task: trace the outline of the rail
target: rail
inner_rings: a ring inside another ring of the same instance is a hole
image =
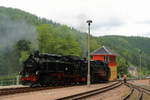
[[[73,95],[60,98],[56,99],[57,100],[79,100],[85,98],[87,98],[91,96],[105,92],[118,87],[122,85],[123,84],[119,81],[120,82],[117,82],[108,86],[101,88],[100,88],[93,90],[81,93]]]
[[[130,83],[126,83],[124,84],[130,88],[130,90],[129,94],[125,97],[124,96],[123,100],[128,100],[131,96],[132,95],[134,90],[136,89],[139,93],[137,100],[143,100],[143,93],[145,93],[149,95],[150,95],[150,89],[148,89],[135,85],[134,85]]]

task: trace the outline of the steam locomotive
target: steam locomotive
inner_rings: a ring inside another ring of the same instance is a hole
[[[53,54],[49,54],[36,52],[36,53],[30,55],[23,64],[23,68],[20,74],[21,74],[21,76],[20,80],[23,85],[28,85],[32,86],[36,84],[40,84],[40,86],[46,86],[50,85],[52,86],[57,85],[61,85],[80,84],[85,84],[87,80],[87,65],[88,61],[86,59],[82,59],[77,56],[65,56]],[[90,61],[91,73],[90,71],[91,79],[91,83],[95,83],[104,82],[108,81],[109,75],[109,67],[108,67],[106,62],[98,61]]]

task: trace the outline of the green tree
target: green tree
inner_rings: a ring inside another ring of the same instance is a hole
[[[121,57],[118,57],[117,60],[117,71],[119,76],[121,76],[123,73],[127,75],[129,74],[128,71],[128,69],[129,65],[127,61]]]
[[[50,53],[52,50],[53,48],[49,45],[56,40],[53,40],[56,38],[54,37],[53,36],[53,31],[52,26],[47,24],[44,24],[37,27],[38,36],[38,39],[39,49],[41,53],[46,53],[44,52]]]
[[[31,47],[30,48],[31,42],[30,41],[24,40],[19,40],[16,45],[17,49],[20,51],[30,51]]]
[[[31,46],[31,42],[28,40],[20,40],[16,43],[15,48],[17,49],[15,49],[17,52],[19,56],[19,62],[21,63],[26,60],[29,55],[32,51],[31,49],[32,47]]]
[[[38,37],[39,47],[40,52],[47,53],[53,53],[65,55],[79,55],[77,56],[81,55],[81,51],[79,45],[79,43],[73,38],[71,34],[63,33],[63,31],[61,35],[60,32],[60,30],[55,29],[52,25],[42,24],[44,25],[40,25],[37,29],[38,33]],[[64,31],[66,28],[67,27],[64,27]]]

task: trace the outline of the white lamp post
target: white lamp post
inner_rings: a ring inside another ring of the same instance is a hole
[[[91,84],[90,79],[90,25],[92,22],[92,20],[87,20],[88,26],[88,67],[87,80],[87,86],[90,86],[90,82]]]

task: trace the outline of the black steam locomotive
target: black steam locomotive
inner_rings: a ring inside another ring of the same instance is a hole
[[[23,63],[23,69],[20,74],[21,74],[21,78],[20,79],[22,84],[24,85],[28,85],[32,86],[36,84],[40,84],[40,86],[44,86],[53,85],[51,86],[58,85],[79,84],[85,84],[87,79],[87,60],[85,59],[80,59],[79,57],[75,56],[64,56],[52,54],[42,54],[37,52],[32,55],[30,55],[27,60]],[[91,81],[92,83],[96,83],[101,82],[108,81],[109,75],[109,68],[107,65],[107,63],[100,61],[90,61],[91,65]]]

